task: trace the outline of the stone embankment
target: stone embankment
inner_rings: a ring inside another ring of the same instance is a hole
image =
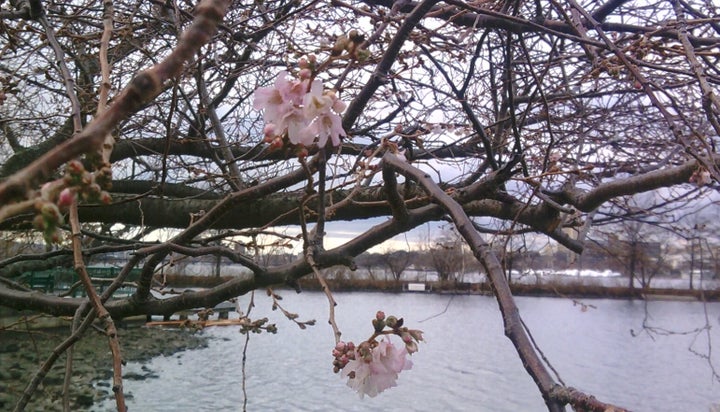
[[[69,335],[69,327],[56,328],[32,329],[20,331],[0,330],[0,406],[0,410],[11,410],[41,363],[47,359],[55,346]],[[107,339],[97,331],[90,331],[74,348],[72,380],[70,391],[71,410],[76,411],[90,410],[93,404],[111,396],[112,361]],[[117,328],[124,361],[132,362],[145,362],[154,357],[163,355],[168,356],[179,351],[207,347],[207,339],[202,333],[184,329],[147,328],[140,325],[131,325]],[[25,411],[62,411],[62,389],[65,367],[65,355],[59,358],[34,395]],[[157,377],[152,371],[143,366],[142,373],[125,374],[124,380],[140,380]]]

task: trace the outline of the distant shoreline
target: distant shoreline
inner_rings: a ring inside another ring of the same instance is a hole
[[[568,282],[563,283],[528,284],[512,283],[511,290],[515,296],[527,296],[573,298],[632,299],[663,300],[679,300],[720,301],[720,288],[708,290],[667,288],[647,288],[611,287]],[[428,285],[429,291],[416,292],[407,290],[407,283],[425,283],[419,282],[393,281],[361,279],[326,279],[332,291],[372,291],[392,293],[419,293],[491,295],[490,285],[486,283],[432,282],[424,282]],[[167,275],[166,280],[169,288],[206,287],[212,287],[233,278],[227,277],[188,276]],[[316,279],[311,277],[302,279],[297,283],[302,290],[322,290]]]

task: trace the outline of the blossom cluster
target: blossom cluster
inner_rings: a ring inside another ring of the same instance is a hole
[[[695,170],[689,179],[689,183],[694,183],[700,187],[706,185],[712,184],[712,179],[711,175],[709,171],[703,167],[700,168]]]
[[[292,145],[310,146],[317,140],[318,147],[324,147],[329,139],[334,147],[341,144],[340,138],[346,136],[340,115],[345,110],[346,104],[338,99],[334,91],[325,89],[321,81],[313,78],[312,68],[315,62],[311,55],[310,60],[304,58],[300,62],[299,78],[294,77],[286,71],[281,71],[275,80],[273,86],[260,88],[255,92],[254,109],[263,110],[263,118],[265,122],[264,133],[264,140],[274,148],[279,148],[284,146],[286,138]]]
[[[111,201],[109,193],[102,189],[109,189],[111,185],[111,169],[107,166],[103,167],[95,173],[87,172],[80,160],[74,160],[67,163],[64,178],[45,183],[41,188],[39,196],[35,201],[35,209],[37,213],[33,221],[34,227],[42,231],[47,243],[60,243],[61,237],[58,227],[64,223],[63,214],[79,195],[82,200],[92,202],[97,202],[108,205]]]
[[[423,340],[422,331],[409,329],[403,326],[403,319],[392,316],[385,317],[383,311],[378,311],[373,322],[375,331],[369,340],[356,345],[352,342],[338,342],[332,352],[334,357],[333,365],[336,373],[342,371],[341,377],[348,379],[347,385],[359,393],[361,399],[365,394],[373,398],[386,389],[396,386],[399,373],[404,370],[412,369],[412,362],[405,356],[418,351],[417,343]],[[404,349],[394,346],[388,335],[399,335],[405,345]]]

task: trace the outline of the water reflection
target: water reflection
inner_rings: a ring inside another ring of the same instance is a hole
[[[497,305],[492,298],[477,296],[360,293],[338,294],[337,320],[346,339],[359,341],[368,337],[372,331],[370,321],[378,309],[404,317],[408,327],[424,330],[427,341],[413,357],[414,368],[400,375],[399,385],[373,399],[359,399],[332,370],[330,350],[334,344],[331,328],[327,325],[327,302],[323,294],[283,292],[283,305],[304,319],[315,318],[319,324],[304,331],[270,310],[270,303],[259,298],[254,313],[256,317],[269,316],[281,328],[278,335],[252,335],[248,352],[247,371],[248,410],[301,411],[546,411],[538,390],[525,372],[509,341],[504,335]],[[713,402],[720,403],[720,384],[713,382],[707,361],[691,353],[688,348],[708,353],[706,333],[662,336],[642,332],[643,318],[652,326],[671,331],[688,331],[705,326],[705,309],[711,318],[713,344],[719,345],[718,319],[720,303],[708,304],[706,308],[700,303],[588,300],[595,308],[584,311],[570,300],[549,298],[518,298],[518,306],[535,339],[567,384],[628,408],[639,411],[670,410],[706,411]],[[197,411],[242,410],[241,368],[244,337],[234,328],[213,328],[204,331],[215,338],[207,349],[181,353],[170,358],[157,358],[147,365],[162,378],[143,381],[125,381],[125,389],[133,396],[128,402],[131,411]],[[127,371],[139,369],[141,365],[128,365]],[[716,353],[712,359],[718,366],[720,358]]]

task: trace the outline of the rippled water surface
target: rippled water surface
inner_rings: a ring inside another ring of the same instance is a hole
[[[246,377],[248,411],[546,411],[538,390],[525,372],[509,340],[505,338],[497,305],[491,297],[412,294],[337,293],[336,317],[345,339],[360,342],[373,332],[370,322],[377,310],[404,317],[407,326],[424,330],[427,341],[413,357],[414,368],[401,374],[397,386],[373,398],[359,399],[332,370],[330,350],[335,344],[328,324],[328,304],[324,294],[283,292],[283,306],[300,315],[300,319],[318,319],[317,325],[303,331],[271,309],[268,299],[259,295],[253,318],[267,316],[280,327],[278,335],[251,335],[247,354]],[[716,367],[720,366],[720,303],[647,302],[615,300],[585,300],[593,306],[584,311],[570,300],[554,298],[517,298],[519,308],[536,341],[566,384],[636,411],[708,411],[712,403],[720,403],[720,384],[713,380],[709,362],[691,351],[708,354],[708,333],[666,334],[670,332],[689,332],[706,324],[706,314],[715,351],[710,355]],[[205,332],[214,338],[208,348],[155,359],[145,366],[161,378],[124,382],[130,411],[242,411],[242,362],[245,337],[234,327],[209,328]],[[652,335],[643,331],[643,322],[658,329]],[[141,371],[141,365],[129,364],[125,371]]]

